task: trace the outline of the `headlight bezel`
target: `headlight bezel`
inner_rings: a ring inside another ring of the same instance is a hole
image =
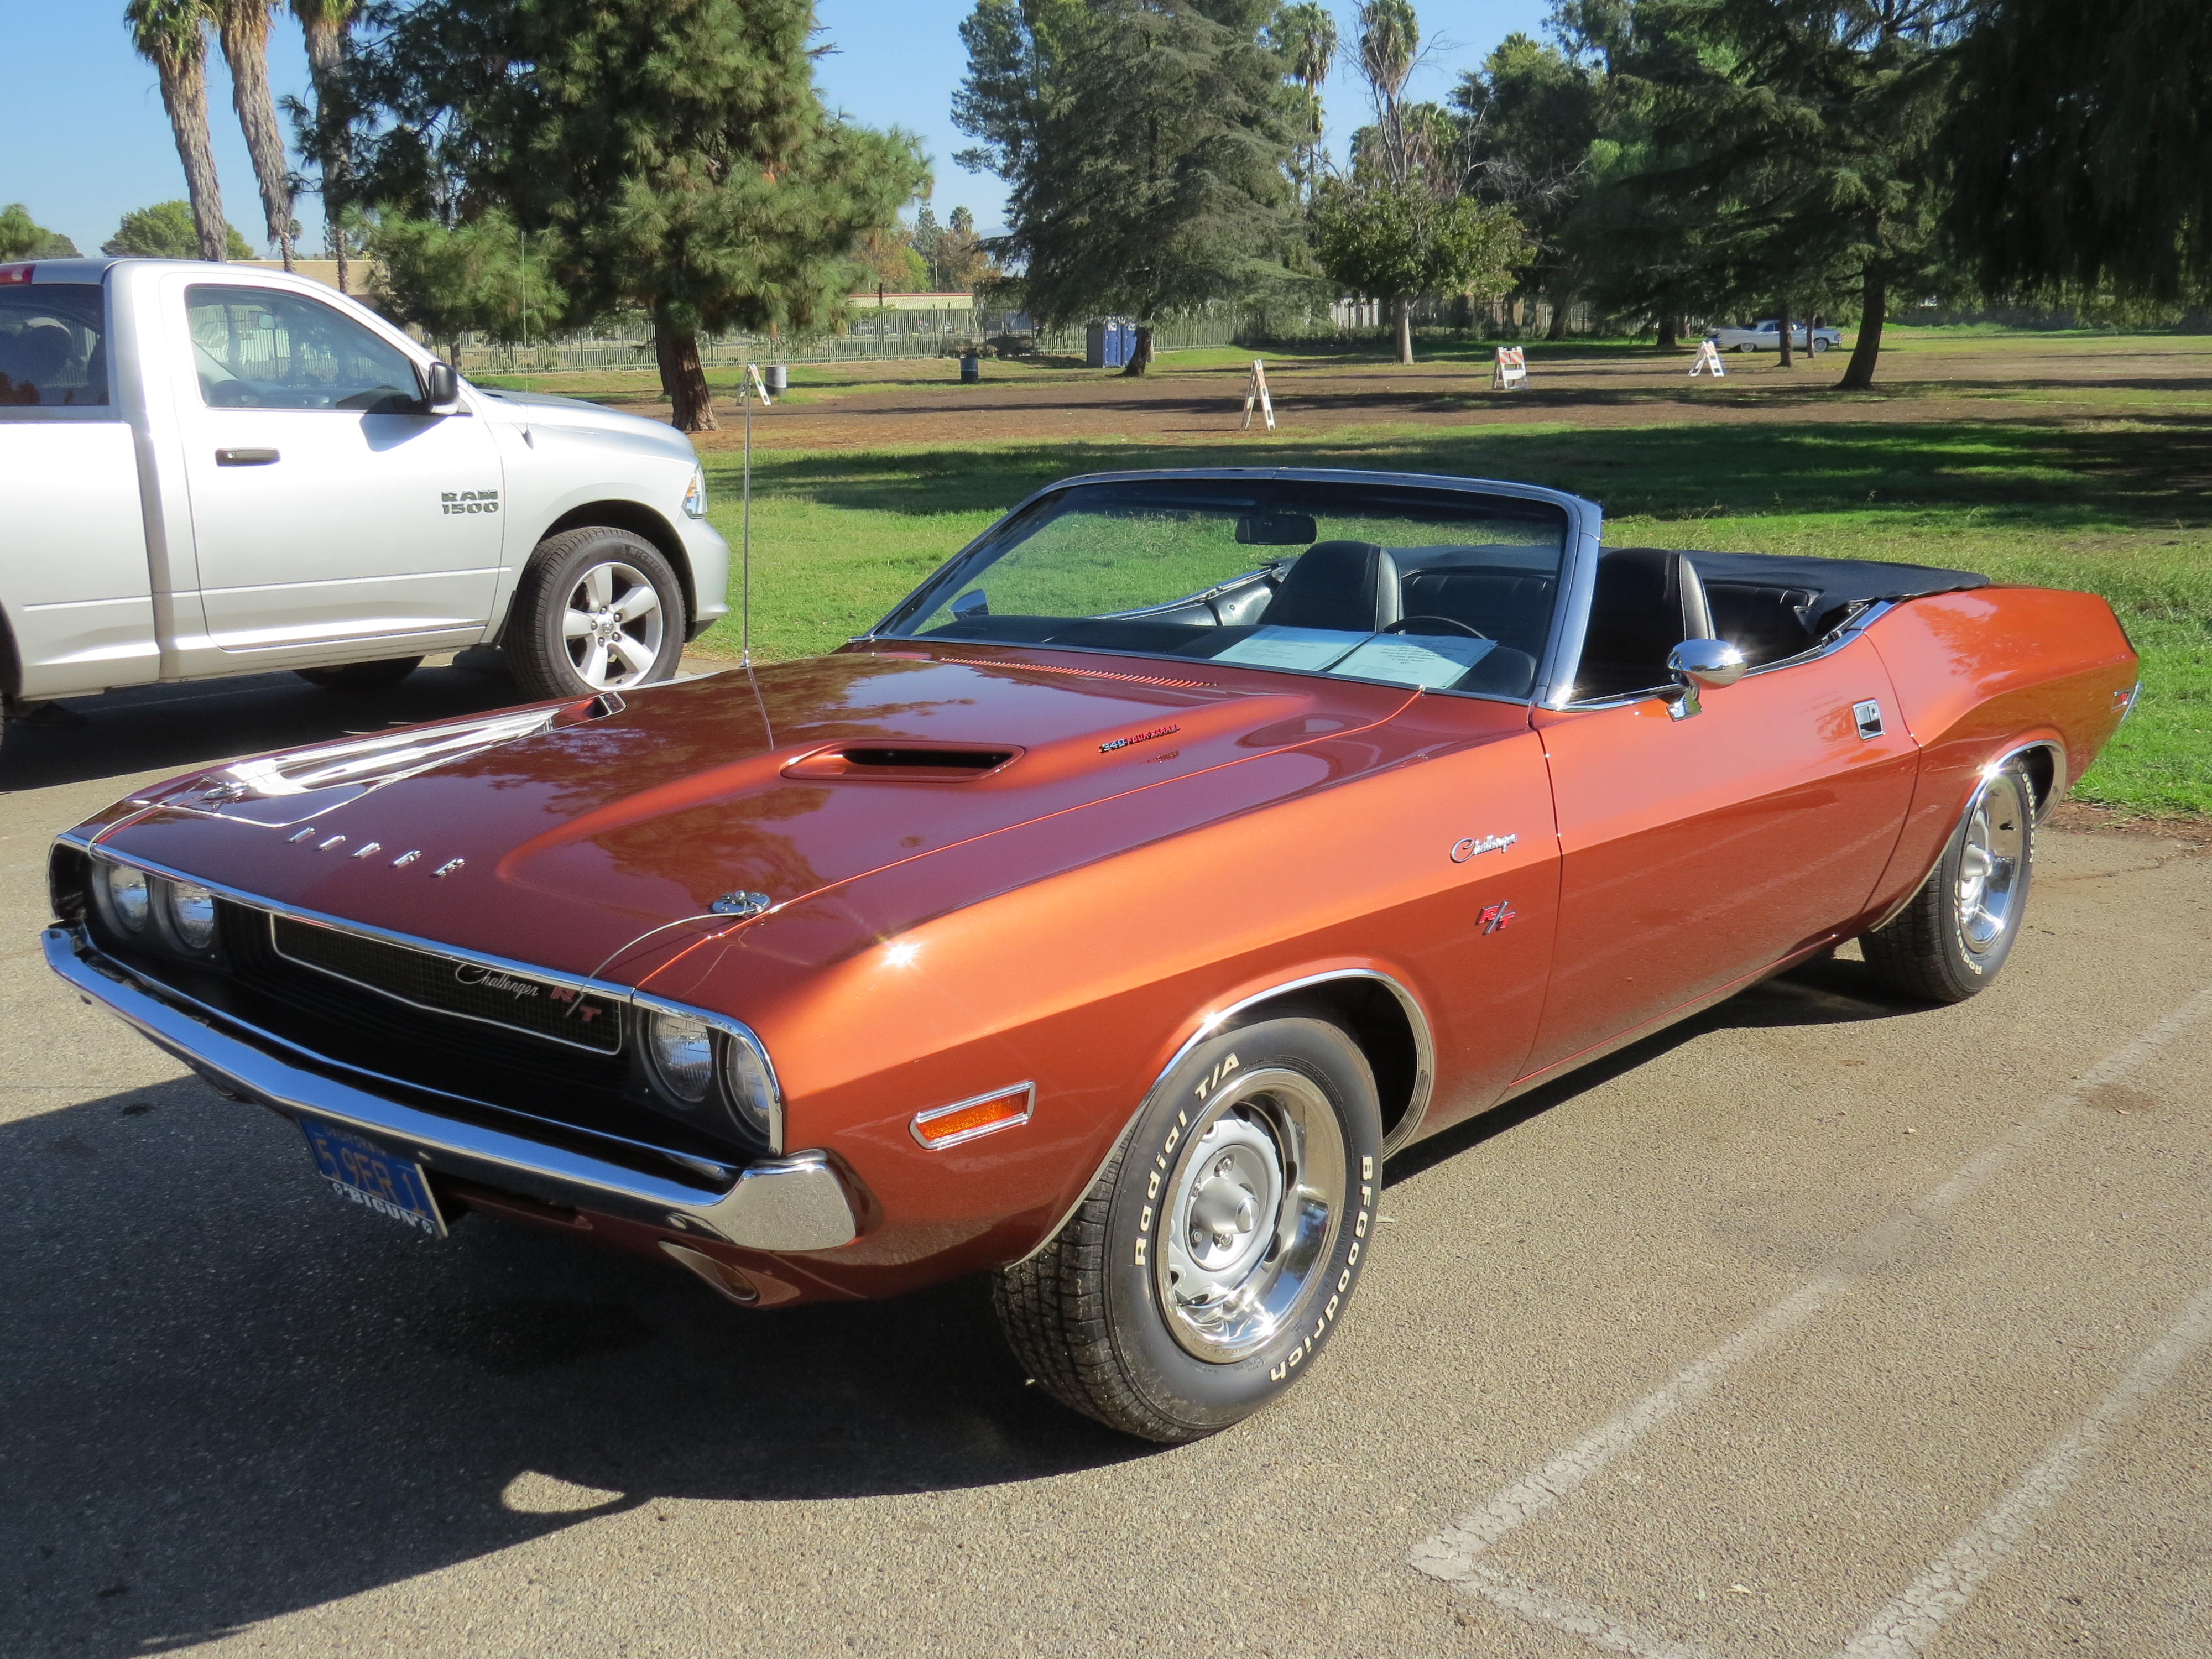
[[[216,894],[209,888],[195,882],[155,878],[165,926],[178,944],[193,955],[206,956],[215,948],[219,924]],[[205,900],[204,922],[196,914],[188,921],[185,907],[188,903],[197,910],[200,900]]]
[[[211,963],[221,957],[220,894],[216,889],[186,877],[96,850],[88,857],[85,885],[88,908],[101,927],[120,945],[191,963]],[[118,887],[134,877],[143,896],[136,906],[118,897]],[[179,901],[194,905],[204,901],[204,921],[179,911]]]
[[[769,1152],[780,1154],[783,1148],[783,1098],[775,1065],[761,1039],[741,1021],[711,1011],[640,993],[633,994],[634,1024],[643,1068],[656,1100],[665,1108],[689,1115],[708,1107],[720,1108],[730,1127],[746,1140],[763,1142]],[[665,1080],[656,1043],[656,1023],[664,1018],[699,1023],[709,1030],[712,1049],[711,1077],[702,1095],[687,1098]]]

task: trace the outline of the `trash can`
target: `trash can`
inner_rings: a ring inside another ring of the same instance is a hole
[[[963,355],[960,360],[960,378],[963,383],[975,383],[981,380],[981,359],[979,355],[970,352]]]
[[[781,363],[771,363],[765,370],[764,383],[768,391],[771,395],[781,396],[787,390],[787,367]]]

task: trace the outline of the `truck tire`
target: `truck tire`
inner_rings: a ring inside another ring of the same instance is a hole
[[[318,687],[341,693],[366,693],[387,689],[410,673],[423,659],[417,656],[294,671],[298,677]]]
[[[538,544],[520,578],[501,641],[519,685],[532,698],[555,699],[669,680],[677,671],[686,635],[686,611],[681,586],[665,556],[639,535],[611,527],[582,527],[552,536]]]
[[[1233,1030],[1198,1044],[1158,1091],[1081,1204],[1047,1246],[997,1276],[994,1299],[1002,1329],[1018,1362],[1059,1402],[1136,1437],[1176,1444],[1217,1432],[1267,1404],[1308,1370],[1356,1291],[1380,1182],[1382,1126],[1372,1073],[1362,1052],[1338,1026],[1313,1018],[1284,1017]]]

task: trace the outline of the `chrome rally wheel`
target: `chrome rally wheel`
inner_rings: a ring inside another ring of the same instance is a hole
[[[1967,814],[1956,882],[1958,926],[1963,947],[1976,957],[1984,957],[2009,942],[2023,890],[2033,809],[2017,773],[2002,772],[1982,784]]]
[[[660,658],[667,620],[659,595],[651,580],[633,564],[616,560],[588,566],[575,580],[567,598],[561,625],[570,663],[580,680],[595,690],[619,689],[645,682]]]
[[[1358,1285],[1380,1189],[1382,1123],[1372,1071],[1352,1037],[1330,1020],[1300,1012],[1262,1020],[1199,1041],[1153,1088],[1088,1193],[1052,1239],[998,1275],[994,1300],[1010,1346],[1030,1375],[1060,1402],[1129,1434],[1163,1443],[1189,1442],[1255,1413],[1297,1380],[1333,1334]]]
[[[1923,886],[1891,920],[1861,939],[1867,962],[1878,978],[1898,991],[1933,1001],[1956,1002],[1975,994],[1996,980],[2019,939],[2033,874],[2037,792],[2025,757],[2017,756],[1993,767],[1978,780],[1958,826]]]
[[[1186,1351],[1204,1361],[1237,1359],[1265,1346],[1302,1297],[1341,1223],[1346,1181],[1342,1135],[1332,1104],[1312,1078],[1293,1070],[1248,1073],[1224,1098],[1219,1093],[1185,1141],[1170,1188],[1171,1196],[1156,1260],[1156,1288],[1172,1335]]]

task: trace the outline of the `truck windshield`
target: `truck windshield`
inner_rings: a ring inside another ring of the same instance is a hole
[[[1030,644],[1173,656],[1516,698],[1529,696],[1548,629],[1570,521],[1561,507],[1516,498],[1381,481],[1165,477],[1073,485],[1030,503],[918,590],[878,630],[878,635]]]
[[[108,403],[102,291],[98,284],[38,283],[0,289],[0,406],[76,407],[102,406]]]

